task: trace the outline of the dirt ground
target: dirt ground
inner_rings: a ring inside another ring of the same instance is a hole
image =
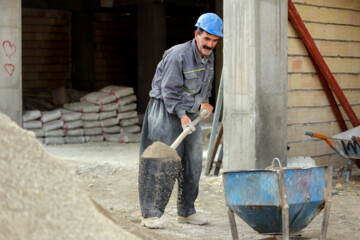
[[[55,145],[44,146],[48,152],[62,159],[64,164],[70,167],[73,172],[78,176],[80,185],[87,191],[89,195],[103,207],[108,210],[114,219],[125,228],[144,239],[157,239],[161,240],[178,239],[208,239],[223,239],[232,239],[227,214],[221,176],[211,176],[207,177],[202,175],[200,183],[200,190],[198,199],[196,203],[197,212],[209,220],[209,224],[205,226],[184,225],[176,223],[176,187],[174,190],[163,217],[166,223],[166,229],[152,230],[140,226],[141,216],[139,205],[137,184],[138,178],[138,156],[139,144],[124,144],[101,142],[97,143]],[[333,193],[327,239],[332,240],[344,239],[351,240],[359,239],[360,231],[360,170],[354,168],[352,177],[349,183],[345,183],[345,176],[333,178]],[[248,225],[236,216],[239,239],[251,240],[256,239],[267,239],[271,236],[259,234]],[[322,212],[300,233],[302,237],[318,239],[321,230]],[[207,164],[204,158],[203,165]],[[337,169],[333,174],[337,175]]]

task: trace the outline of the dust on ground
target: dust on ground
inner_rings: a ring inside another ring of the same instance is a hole
[[[201,176],[199,196],[195,204],[198,213],[209,220],[209,224],[204,226],[198,226],[186,224],[178,224],[176,220],[177,215],[176,204],[177,189],[175,188],[162,218],[166,224],[166,229],[151,230],[140,226],[141,218],[138,195],[138,182],[139,144],[123,144],[102,142],[98,143],[72,144],[45,146],[48,152],[63,159],[63,163],[71,167],[74,173],[80,180],[80,184],[96,202],[109,211],[122,227],[146,239],[157,239],[161,240],[178,239],[204,239],[221,240],[232,239],[229,224],[221,176]],[[338,176],[333,179],[334,190],[332,200],[327,238],[329,240],[336,240],[341,239],[354,240],[359,238],[360,228],[360,170],[353,168],[353,175],[349,183],[345,183],[345,176]],[[259,234],[237,216],[235,216],[240,239],[249,240],[264,239],[270,236]],[[304,237],[313,238],[319,238],[322,221],[322,211],[300,234]],[[338,174],[336,169],[333,174]],[[203,165],[207,164],[204,159]]]

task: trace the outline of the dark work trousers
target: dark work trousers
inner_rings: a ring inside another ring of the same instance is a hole
[[[182,170],[177,179],[178,185],[178,198],[177,207],[178,215],[185,217],[196,213],[194,203],[198,195],[198,189],[202,166],[202,135],[200,126],[198,124],[195,131],[187,136],[177,148],[176,150],[182,161]],[[183,131],[180,119],[175,115],[168,113],[162,100],[151,98],[147,107],[145,115],[142,129],[140,151],[140,156],[144,150],[154,142],[159,141],[169,146],[170,146],[181,133]],[[140,205],[143,217],[145,218],[152,217],[160,217],[163,213],[163,209],[167,206],[162,206],[161,209],[150,209],[155,207],[154,205],[142,204],[140,200]],[[194,120],[199,114],[187,113],[190,119]],[[167,201],[163,204],[166,205]]]

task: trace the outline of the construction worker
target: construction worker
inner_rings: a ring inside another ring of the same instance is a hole
[[[192,40],[182,44],[176,45],[166,51],[158,65],[152,83],[152,89],[149,94],[151,97],[145,113],[141,138],[140,154],[154,142],[159,141],[170,146],[186,127],[190,127],[192,133],[186,137],[176,150],[181,159],[182,165],[182,170],[178,180],[178,201],[177,206],[178,222],[202,225],[207,224],[207,220],[197,215],[195,210],[194,203],[198,195],[198,189],[202,166],[202,134],[199,126],[193,126],[192,120],[196,118],[201,111],[207,110],[207,118],[214,109],[209,103],[214,75],[214,57],[213,50],[218,42],[219,38],[223,36],[222,32],[223,24],[222,20],[214,13],[205,13],[199,17],[196,25],[195,36]],[[147,199],[143,199],[139,195],[142,214],[142,225],[149,228],[164,228],[163,223],[160,218],[163,212],[150,204],[146,204]],[[168,202],[164,201],[163,210]]]

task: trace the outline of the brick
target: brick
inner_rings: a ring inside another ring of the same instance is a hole
[[[297,10],[303,21],[309,21],[325,23],[331,23],[349,25],[360,25],[360,14],[356,11],[345,9],[337,9],[324,7],[320,7],[307,5],[303,5],[295,4]]]
[[[360,2],[357,0],[337,0],[333,1],[325,0],[291,0],[295,3],[304,3],[311,5],[322,6],[338,8],[349,9],[360,10]]]
[[[330,41],[317,40],[315,43],[319,50],[322,56],[334,56],[355,57],[360,57],[360,43],[358,42],[342,42]],[[309,55],[307,50],[304,45],[301,39],[297,39],[289,38],[288,41],[288,54],[291,55]]]
[[[323,88],[317,75],[315,74],[307,74],[296,73],[292,74],[288,74],[288,89],[290,90],[313,89],[323,89]],[[354,74],[333,74],[337,82],[342,89],[356,88],[360,89],[360,74],[352,75]]]
[[[302,125],[304,124],[294,125],[289,125],[287,128],[287,140],[289,143],[299,141],[309,140],[311,138],[303,133],[306,131],[311,131],[309,132],[319,133],[329,137],[333,136],[341,132],[338,122],[328,122],[326,123],[318,123],[310,124]]]
[[[360,41],[360,27],[358,27],[342,25],[322,24],[318,23],[309,23],[304,22],[309,32],[313,39],[320,39],[350,41]],[[288,36],[293,37],[299,37],[295,30],[290,22],[288,22]]]

